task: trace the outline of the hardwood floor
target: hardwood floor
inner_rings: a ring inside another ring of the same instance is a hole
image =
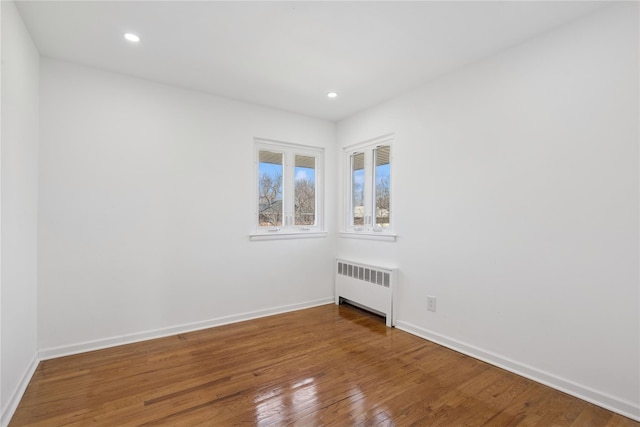
[[[469,357],[460,354],[396,329],[386,328],[382,319],[348,306],[325,305],[320,307],[134,344],[41,362],[9,426],[236,426],[510,426],[536,426],[607,427],[640,426],[634,421]]]

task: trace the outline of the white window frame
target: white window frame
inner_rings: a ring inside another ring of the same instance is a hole
[[[343,226],[339,236],[349,238],[356,238],[391,241],[396,241],[396,236],[393,227],[395,216],[393,212],[394,186],[395,180],[393,174],[394,169],[393,160],[393,149],[394,135],[390,134],[345,147],[344,152],[344,201]],[[375,182],[374,150],[381,146],[390,146],[390,181],[391,185],[389,207],[390,222],[388,228],[384,228],[375,226]],[[352,193],[353,185],[352,156],[357,153],[364,153],[364,195],[363,199],[364,211],[364,225],[353,225],[353,197]]]
[[[253,217],[253,230],[250,236],[250,240],[262,240],[281,239],[323,237],[327,235],[324,222],[324,148],[258,138],[254,138],[254,180],[253,205],[255,210]],[[283,154],[282,201],[282,225],[275,227],[259,226],[259,175],[260,151],[269,151]],[[295,182],[295,155],[315,157],[315,225],[295,225],[295,204],[294,200]]]

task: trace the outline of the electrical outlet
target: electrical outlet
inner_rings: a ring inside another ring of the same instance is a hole
[[[436,297],[430,296],[428,296],[427,299],[427,307],[428,311],[435,312],[436,312]]]

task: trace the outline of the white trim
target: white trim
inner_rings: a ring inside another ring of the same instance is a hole
[[[488,363],[581,399],[640,422],[640,404],[626,401],[552,374],[513,360],[446,336],[441,335],[405,321],[397,321],[396,328],[464,354]]]
[[[249,238],[253,241],[262,240],[281,240],[290,239],[313,238],[320,238],[328,236],[328,232],[316,232],[310,231],[308,232],[302,231],[294,233],[290,232],[279,232],[271,234],[250,234]]]
[[[317,300],[243,313],[175,326],[142,332],[83,342],[79,343],[44,349],[39,352],[40,360],[45,360],[123,345],[133,343],[185,333],[264,317],[334,303],[334,297],[330,297]]]
[[[347,238],[384,241],[395,242],[397,235],[392,233],[388,233],[384,234],[383,233],[367,232],[356,232],[344,231],[339,233],[340,237]]]
[[[258,137],[254,137],[254,142],[266,147],[274,149],[282,149],[284,146],[295,151],[310,151],[320,150],[324,152],[324,147],[320,146],[312,145],[308,145],[297,143],[266,138]]]
[[[347,152],[352,151],[356,151],[359,149],[381,144],[385,142],[392,142],[395,138],[395,133],[391,132],[377,137],[372,138],[349,145],[342,147]]]
[[[6,406],[1,409],[2,416],[0,420],[1,427],[7,427],[15,412],[38,366],[40,361],[38,357],[38,353],[36,353],[31,360],[18,385],[8,400]]]

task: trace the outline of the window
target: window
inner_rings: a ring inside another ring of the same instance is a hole
[[[263,140],[256,140],[257,208],[253,238],[259,238],[269,236],[276,238],[280,236],[301,237],[323,233],[322,180],[322,170],[324,149],[294,144]]]
[[[391,150],[392,136],[387,136],[346,148],[345,153],[347,168],[347,195],[345,203],[347,213],[345,221],[345,232],[349,234],[378,235],[387,237],[394,236],[392,232],[391,177]]]

